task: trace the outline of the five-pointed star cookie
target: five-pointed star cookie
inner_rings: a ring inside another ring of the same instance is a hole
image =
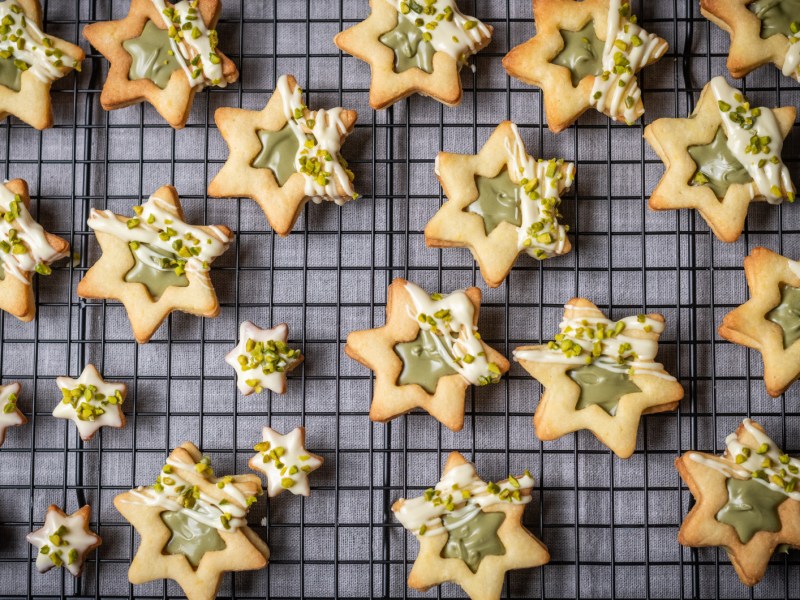
[[[326,200],[341,204],[359,197],[353,186],[354,175],[340,152],[342,144],[352,131],[357,117],[357,112],[341,108],[310,110],[303,102],[302,91],[293,76],[285,75],[279,78],[277,88],[261,112],[223,106],[215,112],[215,121],[231,152],[225,164],[209,185],[209,194],[216,197],[248,197],[257,202],[273,229],[281,236],[288,235],[306,203],[310,200],[316,203]]]
[[[800,336],[800,263],[782,256],[766,248],[756,247],[744,261],[744,270],[751,297],[748,301],[725,315],[718,331],[720,336],[729,341],[760,351],[764,365],[764,381],[769,395],[776,397],[783,393],[800,375],[800,344],[796,343]]]
[[[250,460],[248,464],[253,469],[264,473],[267,478],[267,493],[269,497],[274,497],[287,490],[296,495],[308,496],[310,492],[308,475],[322,466],[323,458],[309,452],[305,447],[305,428],[298,427],[283,436],[269,427],[264,427],[262,431],[263,441],[255,444],[254,449],[257,453]]]
[[[779,447],[766,434],[761,426],[746,418],[735,432],[726,438],[726,450],[722,456],[690,451],[675,460],[677,470],[697,502],[686,517],[678,533],[678,540],[682,545],[694,547],[720,546],[725,549],[742,583],[751,587],[763,578],[771,557],[778,546],[785,545],[800,549],[800,493],[798,484],[799,460],[782,453]]]
[[[753,201],[780,202],[783,197],[794,200],[794,187],[780,158],[783,141],[791,131],[796,115],[795,107],[765,108],[751,107],[744,96],[727,84],[723,78],[716,77],[704,87],[695,110],[689,118],[664,118],[656,120],[645,128],[645,138],[668,168],[650,197],[649,206],[656,210],[691,208],[698,210],[718,238],[726,242],[736,241],[743,230],[749,204]],[[753,135],[762,140],[770,137],[770,143],[755,150],[752,144]],[[743,115],[741,123],[731,122],[731,115]],[[737,106],[748,107],[742,112],[737,112]]]
[[[101,538],[89,529],[91,507],[87,504],[69,516],[56,505],[51,505],[47,511],[43,527],[28,534],[26,539],[37,550],[35,563],[38,571],[43,573],[55,567],[64,567],[75,577],[80,577],[87,555],[102,544]]]
[[[539,260],[568,253],[571,248],[567,235],[568,226],[559,223],[560,195],[571,186],[574,176],[574,164],[558,159],[536,161],[526,151],[516,126],[507,120],[498,126],[477,155],[465,155],[440,152],[437,157],[436,172],[448,199],[425,227],[425,237],[428,245],[434,247],[468,247],[479,264],[483,276],[490,287],[498,287],[507,276],[520,253],[524,252]]]
[[[514,350],[514,357],[545,389],[534,416],[536,435],[543,440],[554,440],[566,434],[583,429],[589,430],[605,445],[621,458],[629,458],[635,450],[638,427],[642,415],[675,409],[683,395],[683,387],[655,359],[658,349],[658,339],[664,328],[664,318],[657,314],[631,316],[616,322],[609,320],[593,303],[577,297],[566,304],[559,334],[546,345],[521,347]]]
[[[42,10],[38,0],[6,0],[0,4],[0,102],[0,120],[12,115],[37,129],[52,128],[53,120],[50,91],[53,82],[63,77],[73,70],[80,70],[85,54],[81,48],[66,41],[49,35],[42,31]]]
[[[177,191],[171,186],[164,186],[155,192],[144,205],[134,207],[134,217],[124,217],[105,210],[92,209],[87,225],[94,229],[103,254],[80,281],[77,289],[79,296],[86,298],[119,300],[126,307],[136,341],[146,343],[170,313],[177,310],[204,317],[217,317],[220,308],[210,277],[210,263],[227,250],[233,238],[232,232],[223,225],[196,226],[185,223]]]
[[[453,582],[462,587],[472,600],[499,600],[506,572],[510,570],[537,567],[549,562],[549,554],[546,547],[521,524],[526,503],[530,502],[534,480],[529,473],[516,477],[509,475],[508,479],[497,483],[482,481],[471,464],[457,451],[449,455],[440,482],[417,498],[398,500],[391,508],[405,528],[412,532],[420,543],[419,552],[408,578],[408,586],[421,591],[445,582]]]
[[[370,413],[372,421],[385,422],[420,407],[453,431],[463,428],[466,389],[471,385],[483,385],[496,382],[509,368],[508,360],[481,340],[476,330],[482,292],[474,287],[447,295],[435,294],[431,296],[414,284],[398,278],[389,287],[386,307],[387,321],[383,327],[349,333],[345,349],[346,354],[375,372],[374,392]]]
[[[370,104],[376,110],[383,109],[416,92],[431,97],[449,106],[459,105],[462,97],[460,70],[467,62],[468,58],[490,44],[493,29],[479,20],[462,14],[454,0],[439,0],[435,2],[417,2],[413,0],[370,0],[371,13],[367,19],[336,35],[333,41],[340,49],[368,63],[371,69]]]
[[[222,0],[182,0],[174,5],[164,0],[132,0],[126,17],[120,20],[92,23],[84,28],[84,37],[111,62],[100,99],[103,108],[110,111],[148,101],[172,127],[179,129],[184,127],[189,117],[195,93],[208,85],[223,87],[238,80],[238,71],[234,63],[217,48],[218,36],[215,28],[222,11]]]
[[[27,419],[17,406],[17,402],[21,387],[19,382],[0,386],[0,447],[5,440],[6,430],[10,427],[20,426],[27,423]]]
[[[173,450],[153,486],[140,487],[116,496],[113,501],[116,508],[141,536],[141,541],[128,573],[129,582],[139,584],[160,579],[171,579],[178,583],[189,600],[214,600],[224,572],[262,569],[267,565],[269,550],[258,534],[247,526],[248,509],[262,493],[260,477],[253,475],[215,477],[208,458],[203,458],[198,448],[187,442]]]
[[[514,48],[503,58],[503,65],[510,75],[543,90],[548,127],[555,133],[567,128],[591,107],[621,122],[631,124],[645,112],[636,75],[642,68],[657,61],[669,48],[665,40],[646,31],[636,24],[636,16],[631,14],[630,3],[619,0],[533,0],[533,9],[537,32],[533,38]]]
[[[260,393],[265,389],[280,394],[286,393],[286,375],[303,361],[303,357],[299,350],[289,348],[287,344],[288,338],[288,325],[280,324],[271,329],[261,329],[251,322],[246,321],[240,324],[239,344],[226,355],[225,360],[236,372],[238,389],[245,395]]]
[[[105,382],[93,364],[87,364],[78,379],[62,376],[57,378],[56,382],[62,394],[62,398],[53,411],[53,417],[72,420],[75,424],[82,439],[86,441],[92,439],[100,427],[107,426],[121,429],[125,424],[125,418],[122,408],[126,393],[126,384]]]

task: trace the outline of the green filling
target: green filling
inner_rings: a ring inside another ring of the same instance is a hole
[[[0,265],[0,281],[3,281],[5,278],[5,271],[4,267],[1,262]]]
[[[185,556],[193,568],[197,569],[203,556],[208,552],[220,551],[226,549],[226,544],[216,529],[176,511],[166,511],[161,513],[161,519],[170,531],[172,535],[163,550],[167,554]]]
[[[395,344],[394,350],[403,363],[403,368],[397,381],[398,385],[418,384],[429,394],[435,393],[439,378],[456,373],[445,361],[441,356],[437,347],[435,335],[429,331],[420,329],[418,336],[414,341]]]
[[[793,345],[800,337],[800,289],[782,283],[781,288],[781,303],[765,315],[767,319],[779,325],[783,332],[783,344],[785,350]]]
[[[146,287],[153,300],[158,301],[168,287],[186,287],[190,284],[185,274],[179,275],[171,268],[162,270],[141,260],[135,251],[131,250],[135,262],[134,266],[125,276],[125,281],[131,283],[141,283]],[[176,255],[168,253],[156,247],[146,244],[140,245],[151,252],[171,262],[179,259]]]
[[[254,168],[270,169],[274,174],[279,186],[283,186],[292,174],[296,173],[295,158],[299,148],[299,141],[291,128],[288,124],[278,131],[261,130],[257,132],[263,148],[251,164]]]
[[[471,203],[465,210],[468,212],[477,214],[483,218],[485,232],[487,236],[504,221],[518,227],[521,225],[521,213],[519,203],[519,186],[511,180],[508,171],[505,169],[496,176],[492,178],[480,176],[476,176],[476,183],[478,190],[478,199]]]
[[[123,47],[132,58],[129,76],[130,81],[145,79],[152,81],[162,90],[166,88],[173,72],[181,67],[171,48],[169,35],[167,30],[161,29],[152,21],[148,20],[140,36],[123,42]]]
[[[727,479],[728,503],[717,513],[716,518],[719,522],[728,524],[734,527],[740,540],[744,544],[748,543],[758,531],[774,532],[780,531],[782,526],[777,510],[779,505],[788,498],[785,494],[771,489],[764,485],[752,479],[743,480],[732,478]]]
[[[4,86],[16,92],[19,92],[21,88],[21,77],[22,71],[17,67],[13,58],[0,58],[0,85]]]
[[[708,185],[713,191],[717,198],[724,198],[731,184],[744,184],[752,182],[752,178],[744,167],[737,159],[730,150],[727,143],[727,138],[721,126],[717,131],[713,140],[710,144],[693,146],[688,147],[688,151],[697,166],[697,170],[690,181],[690,185]]]
[[[495,555],[499,556],[507,553],[497,533],[505,518],[505,512],[485,512],[481,511],[465,523],[449,530],[448,539],[440,554],[441,558],[450,558],[461,559],[473,573],[477,572],[481,562],[486,556]],[[441,519],[446,527],[450,526],[462,518],[446,515]]]
[[[568,371],[570,378],[580,386],[581,391],[575,410],[580,410],[592,405],[598,405],[609,415],[614,416],[617,410],[620,399],[627,394],[641,392],[640,388],[630,380],[630,376],[624,372],[611,371],[593,364],[589,364]]]
[[[761,22],[761,28],[760,35],[762,39],[767,39],[775,35],[782,34],[789,38],[793,35],[790,24],[800,22],[800,0],[757,0],[748,5],[749,10],[755,14]]]
[[[550,63],[569,69],[571,76],[572,86],[577,87],[582,79],[588,76],[598,76],[603,73],[602,60],[605,43],[597,38],[593,21],[591,21],[579,31],[558,30],[563,40],[563,49]]]
[[[393,29],[379,37],[380,42],[394,51],[395,58],[394,65],[394,72],[401,73],[412,68],[418,68],[429,74],[433,72],[433,57],[435,51],[431,43],[423,39],[423,32],[409,19],[398,16],[398,23]]]

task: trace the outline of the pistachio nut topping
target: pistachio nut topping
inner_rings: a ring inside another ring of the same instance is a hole
[[[18,426],[26,423],[26,418],[20,411],[17,405],[18,397],[21,387],[19,383],[13,383],[0,386],[0,444],[1,446],[5,438],[6,428],[11,427]]]
[[[278,393],[284,393],[286,386],[286,374],[300,363],[303,357],[300,350],[290,348],[287,344],[288,336],[288,328],[284,323],[272,329],[262,329],[246,320],[240,327],[240,342],[224,359],[236,371],[238,387],[243,394],[261,393],[266,389]]]
[[[88,505],[71,515],[67,515],[55,506],[51,506],[48,510],[43,527],[29,534],[25,539],[38,550],[35,561],[37,569],[41,574],[55,567],[63,567],[73,575],[78,576],[81,572],[85,556],[89,550],[100,545],[100,537],[88,530],[88,520],[89,510]]]
[[[255,444],[254,449],[257,453],[249,462],[251,468],[263,472],[267,478],[267,489],[268,496],[273,497],[287,490],[296,495],[308,496],[310,492],[308,475],[319,468],[323,463],[321,458],[311,453],[306,449],[304,440],[305,432],[303,428],[296,428],[287,434],[282,435],[269,427],[264,427],[262,431],[263,441]]]
[[[74,420],[83,441],[90,439],[100,427],[107,426],[118,428],[124,426],[124,418],[121,408],[125,398],[126,386],[120,383],[108,383],[104,381],[94,366],[90,364],[85,367],[78,380],[63,376],[57,378],[56,382],[62,394],[62,398],[53,411],[53,417]]]

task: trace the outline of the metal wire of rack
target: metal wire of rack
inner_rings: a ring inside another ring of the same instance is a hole
[[[739,584],[722,551],[680,549],[675,535],[691,501],[671,463],[685,449],[720,450],[723,438],[745,414],[759,419],[790,452],[799,448],[795,388],[777,401],[765,396],[759,356],[717,339],[714,328],[726,311],[746,299],[741,263],[749,248],[764,244],[788,256],[797,255],[800,226],[794,207],[753,207],[740,242],[721,245],[693,212],[652,213],[645,202],[663,167],[641,138],[643,125],[660,116],[687,116],[704,82],[724,70],[728,39],[703,19],[693,1],[634,2],[642,24],[670,41],[670,54],[641,75],[647,112],[642,123],[628,129],[589,113],[574,127],[556,137],[545,128],[540,91],[507,78],[499,62],[508,49],[533,35],[530,0],[462,1],[463,9],[495,27],[494,42],[475,58],[477,73],[464,73],[464,103],[453,110],[416,96],[378,114],[368,109],[368,68],[332,46],[333,34],[367,16],[367,2],[257,1],[225,0],[219,39],[242,73],[239,84],[199,94],[187,129],[175,133],[146,105],[106,114],[98,105],[106,61],[92,50],[82,74],[59,81],[53,92],[57,126],[41,134],[12,119],[2,125],[3,175],[30,181],[35,213],[47,229],[68,238],[82,258],[36,281],[39,317],[27,326],[4,314],[0,322],[0,370],[3,382],[20,381],[28,425],[10,431],[0,453],[0,598],[167,598],[181,593],[172,583],[130,586],[125,575],[138,538],[110,505],[114,494],[151,481],[170,448],[191,439],[214,459],[217,472],[243,472],[261,426],[307,427],[309,448],[327,459],[312,481],[313,496],[260,501],[251,520],[273,550],[268,570],[226,576],[219,598],[403,597],[420,595],[404,585],[416,545],[390,515],[391,502],[436,482],[446,452],[460,449],[490,478],[530,467],[538,481],[525,523],[549,546],[553,560],[541,569],[509,573],[503,597],[795,598],[799,571],[796,553],[775,558],[764,581],[752,593]],[[432,291],[476,285],[485,289],[480,329],[485,339],[508,355],[515,346],[551,337],[567,299],[585,295],[618,318],[634,311],[662,311],[668,322],[660,353],[669,371],[678,374],[688,393],[678,412],[653,415],[643,420],[637,452],[628,462],[617,459],[585,432],[543,445],[534,438],[530,418],[541,388],[516,366],[501,384],[470,395],[465,429],[455,435],[419,413],[382,425],[368,422],[371,375],[342,354],[347,332],[384,323],[385,289],[395,276],[408,277]],[[426,250],[421,229],[443,200],[433,173],[432,160],[439,149],[474,153],[501,119],[515,120],[535,157],[561,156],[577,162],[577,183],[564,205],[575,249],[565,257],[539,264],[522,257],[504,286],[487,291],[466,250]],[[358,109],[360,120],[344,148],[364,198],[343,208],[310,205],[289,238],[273,236],[253,202],[208,200],[205,187],[228,153],[212,121],[216,106],[261,108],[283,72],[296,74],[312,107],[339,105]],[[99,253],[85,222],[90,206],[124,211],[165,183],[176,184],[190,220],[226,224],[237,232],[237,242],[212,268],[223,314],[213,321],[174,314],[146,347],[136,345],[120,305],[77,299],[74,286]],[[247,318],[265,326],[284,321],[308,360],[292,377],[286,396],[241,398],[221,356],[235,344],[239,322]],[[81,444],[71,423],[52,419],[56,375],[77,375],[87,361],[96,364],[108,379],[128,383],[127,426]],[[78,581],[63,573],[37,574],[24,536],[41,523],[46,506],[53,502],[71,511],[86,501],[93,507],[93,527],[105,540]],[[125,15],[126,0],[43,0],[46,31],[75,42],[84,24]],[[798,104],[798,87],[766,66],[744,80],[746,93],[765,105]],[[795,130],[783,150],[794,173],[800,159]],[[461,590],[448,584],[425,595],[460,598]]]

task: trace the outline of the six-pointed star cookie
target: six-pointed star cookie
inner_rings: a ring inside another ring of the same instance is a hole
[[[675,409],[683,395],[683,387],[655,360],[659,337],[664,329],[664,318],[657,314],[631,316],[616,322],[609,320],[593,303],[577,297],[566,304],[559,334],[546,345],[516,348],[514,357],[545,389],[534,416],[536,435],[543,440],[554,440],[566,434],[583,429],[589,430],[605,445],[621,458],[629,458],[635,449],[638,427],[642,415]]]
[[[428,245],[434,247],[468,247],[479,264],[483,276],[490,287],[497,287],[504,281],[521,251],[541,260],[566,253],[572,248],[566,234],[569,227],[559,223],[560,195],[571,186],[574,176],[574,165],[562,160],[536,161],[526,151],[516,126],[505,120],[496,129],[477,155],[465,155],[440,152],[437,157],[436,172],[448,199],[425,227],[425,238]]]
[[[668,48],[667,41],[637,26],[635,15],[631,15],[629,3],[618,0],[533,0],[533,9],[537,32],[533,38],[511,50],[503,60],[503,65],[510,75],[526,83],[542,88],[548,127],[555,133],[567,128],[587,110],[592,107],[619,121],[631,124],[643,114],[644,110],[636,75],[642,68],[660,59]]]
[[[62,398],[53,411],[53,417],[72,420],[75,424],[81,437],[85,441],[90,440],[102,426],[121,428],[125,426],[125,418],[122,408],[126,393],[126,385],[122,383],[107,383],[92,364],[87,364],[78,379],[62,376],[57,378],[56,382],[62,394]]]
[[[269,497],[274,497],[287,490],[296,495],[308,496],[310,492],[308,475],[322,466],[323,458],[309,452],[305,447],[305,428],[298,427],[283,436],[269,427],[264,427],[262,431],[263,441],[258,443],[253,447],[257,454],[252,457],[248,463],[251,468],[265,474],[267,478],[267,493]]]
[[[17,406],[17,402],[21,387],[19,383],[6,384],[0,387],[0,447],[5,440],[6,430],[10,427],[20,426],[27,423],[27,419]]]
[[[800,263],[782,256],[766,248],[756,247],[744,261],[744,270],[751,297],[748,301],[725,315],[718,331],[720,336],[730,341],[760,351],[764,365],[764,381],[769,395],[776,397],[783,393],[800,375],[800,344],[796,343],[800,336]]]
[[[248,509],[262,493],[260,477],[254,475],[214,476],[210,463],[193,444],[187,442],[172,451],[154,485],[135,489],[116,496],[113,501],[116,508],[141,536],[141,541],[128,573],[130,583],[140,584],[159,579],[171,579],[178,583],[189,600],[214,600],[224,572],[262,569],[267,565],[269,550],[258,534],[247,526]]]
[[[100,100],[104,109],[113,110],[148,101],[171,126],[177,129],[184,127],[189,117],[194,96],[197,91],[208,85],[223,87],[238,80],[238,71],[234,63],[217,48],[217,34],[215,28],[222,11],[222,0],[183,0],[173,5],[163,0],[131,0],[128,16],[120,20],[92,23],[84,28],[84,36],[111,62]]]
[[[746,418],[735,432],[726,438],[726,450],[722,456],[690,451],[675,460],[676,468],[697,502],[686,517],[678,533],[678,540],[682,545],[694,547],[720,546],[725,549],[742,583],[751,587],[763,578],[771,557],[778,546],[785,544],[800,549],[800,492],[796,491],[800,461],[782,453],[777,445],[765,433],[762,426]]]
[[[473,287],[444,296],[440,294],[429,295],[416,285],[397,278],[389,287],[386,307],[387,321],[383,327],[349,333],[345,349],[346,354],[375,372],[374,392],[370,413],[372,421],[385,422],[420,407],[453,431],[463,428],[465,396],[468,387],[496,382],[509,368],[508,360],[476,336],[481,296],[480,289]]]
[[[100,546],[102,542],[101,538],[89,529],[91,507],[87,504],[69,516],[56,505],[51,505],[47,511],[43,527],[28,534],[26,540],[37,549],[35,564],[41,574],[55,567],[64,567],[74,576],[80,576],[87,556],[90,552]]]
[[[730,110],[722,112],[715,88],[722,92],[738,94],[737,90],[728,86],[723,78],[716,77],[704,87],[695,110],[689,118],[664,118],[656,120],[645,128],[645,138],[668,168],[650,197],[649,206],[656,210],[691,208],[698,210],[718,238],[727,242],[735,241],[743,231],[749,205],[752,201],[766,201],[767,198],[732,149],[731,137],[727,135],[725,119],[730,120],[730,114],[741,114]],[[791,130],[797,113],[795,107],[783,107],[772,109],[761,107],[748,110],[749,119],[756,112],[754,129],[744,130],[743,144],[749,144],[753,135],[764,135],[757,132],[757,127],[768,127],[771,140],[771,154],[748,152],[745,148],[745,156],[753,156],[758,161],[764,160],[767,168],[778,172],[782,165],[771,162],[772,157],[780,158],[780,147]],[[786,192],[794,193],[790,181]]]
[[[489,45],[493,31],[492,27],[461,13],[454,0],[422,3],[403,0],[370,0],[371,14],[366,20],[336,35],[333,41],[340,49],[368,63],[371,69],[370,104],[376,110],[385,108],[406,97],[416,93],[429,96],[449,106],[460,104],[462,96],[460,70],[469,57]]]
[[[209,185],[209,194],[216,197],[249,197],[258,203],[274,230],[281,236],[288,235],[306,203],[311,200],[317,203],[326,200],[341,204],[359,197],[353,187],[353,174],[340,152],[341,146],[353,129],[357,116],[357,112],[340,108],[311,110],[303,103],[302,92],[294,77],[286,74],[279,79],[276,89],[265,108],[258,112],[224,106],[215,112],[215,121],[231,152],[225,164]]]
[[[453,582],[462,587],[472,600],[498,600],[500,596],[506,571],[536,567],[549,563],[549,554],[546,547],[521,524],[526,503],[530,502],[534,481],[528,472],[518,477],[509,476],[506,480],[496,483],[482,481],[471,464],[457,451],[449,455],[440,482],[417,498],[398,500],[391,508],[405,528],[411,531],[420,543],[419,552],[408,578],[408,586],[421,591],[445,582]]]
[[[240,325],[239,344],[225,356],[225,360],[236,372],[238,389],[245,395],[260,393],[265,389],[280,394],[286,393],[286,375],[303,361],[303,357],[299,350],[289,348],[287,344],[288,338],[288,325],[280,324],[271,329],[261,329],[251,322],[245,321]]]

